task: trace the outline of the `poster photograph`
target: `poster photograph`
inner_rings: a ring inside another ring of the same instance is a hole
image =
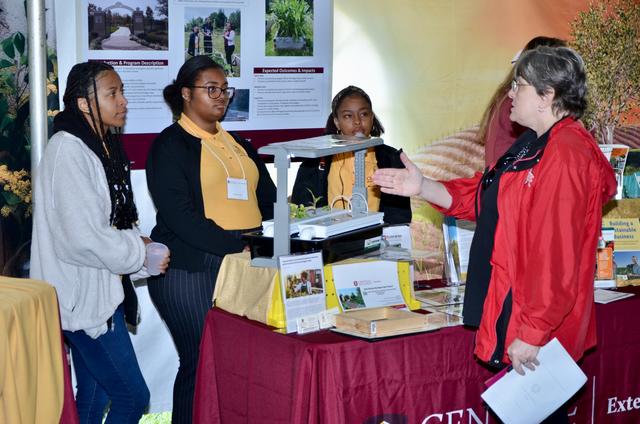
[[[131,1],[126,4],[118,1],[108,0],[91,0],[87,6],[88,41],[90,50],[168,50],[168,9],[166,0],[141,0]]]
[[[185,19],[184,36],[185,60],[198,55],[206,55],[210,57],[224,68],[228,78],[240,77],[241,11],[238,9],[219,9],[196,7],[187,7],[184,12]]]

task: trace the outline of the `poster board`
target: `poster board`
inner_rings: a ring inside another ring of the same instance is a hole
[[[123,142],[135,169],[143,168],[149,146],[155,135],[172,123],[172,115],[162,96],[162,89],[175,78],[181,65],[193,55],[208,55],[224,67],[230,85],[236,89],[223,124],[225,129],[235,131],[250,139],[256,148],[268,143],[318,135],[322,132],[329,112],[331,97],[333,31],[333,0],[305,1],[306,6],[307,36],[296,39],[298,46],[278,35],[283,31],[270,0],[127,0],[55,0],[59,84],[60,92],[64,93],[68,72],[75,63],[90,60],[103,61],[112,65],[122,77],[128,102],[128,118],[124,130]],[[228,54],[228,43],[233,43],[234,50]],[[233,40],[229,40],[229,30],[233,31]]]

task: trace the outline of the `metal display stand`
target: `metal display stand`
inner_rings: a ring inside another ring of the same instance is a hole
[[[259,154],[274,155],[274,162],[277,172],[277,197],[274,207],[273,257],[257,257],[251,260],[252,266],[267,267],[278,267],[278,256],[290,255],[289,206],[287,195],[288,191],[287,178],[291,157],[312,158],[319,158],[347,152],[355,151],[355,183],[351,203],[353,215],[367,212],[367,192],[365,184],[365,155],[368,148],[383,144],[383,140],[379,138],[372,138],[366,139],[336,135],[328,135],[309,139],[269,144],[258,149]]]

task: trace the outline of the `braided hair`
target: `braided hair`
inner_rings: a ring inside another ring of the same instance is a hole
[[[57,115],[54,121],[54,131],[66,131],[81,139],[99,159],[104,169],[108,184],[111,203],[110,224],[119,229],[130,229],[138,221],[138,216],[131,187],[130,172],[130,163],[121,142],[121,128],[113,129],[107,128],[103,122],[98,98],[96,81],[102,72],[115,71],[113,67],[101,62],[85,62],[74,65],[69,74],[63,99],[65,110]],[[78,99],[86,99],[88,107],[88,119],[78,106]]]
[[[328,117],[325,128],[324,134],[328,135],[333,134],[338,134],[338,130],[333,119],[337,117],[338,110],[346,98],[352,96],[359,96],[364,99],[370,108],[372,108],[372,102],[369,96],[365,91],[358,87],[352,85],[343,89],[334,96],[331,105],[331,113]],[[373,117],[373,124],[371,132],[371,136],[378,137],[384,133],[384,128],[374,112]]]

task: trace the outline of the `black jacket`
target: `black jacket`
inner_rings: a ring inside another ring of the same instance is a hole
[[[309,189],[316,196],[322,196],[317,205],[319,207],[327,206],[328,200],[328,176],[332,158],[328,156],[323,158],[305,159],[301,164],[297,174],[292,193],[291,202],[297,204],[302,204],[306,206],[314,204]],[[384,222],[390,224],[397,224],[410,223],[412,218],[410,203],[410,198],[406,197],[381,193],[380,207],[379,211],[384,213]],[[379,145],[374,148],[378,168],[404,168],[399,156],[400,152],[388,145]]]
[[[201,183],[200,178],[201,140],[189,134],[179,124],[175,123],[163,131],[153,142],[146,164],[147,185],[157,211],[156,224],[151,233],[152,240],[166,244],[171,251],[171,267],[192,271],[204,271],[204,256],[205,252],[219,256],[242,251],[244,244],[237,237],[220,227],[212,220],[205,217]],[[251,144],[235,134],[231,133],[234,138],[245,150],[250,158],[255,162],[259,172],[257,191],[258,204],[263,220],[273,218],[273,204],[276,199],[276,189],[263,162]]]

